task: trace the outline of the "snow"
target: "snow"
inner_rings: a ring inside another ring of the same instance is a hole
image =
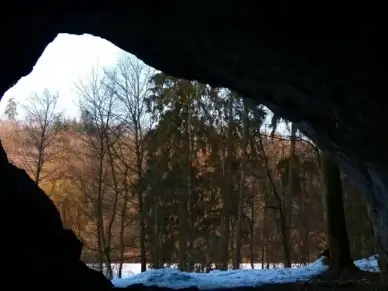
[[[364,271],[374,272],[378,272],[380,271],[379,269],[377,257],[376,255],[369,257],[359,260],[355,261],[355,265],[360,269]]]
[[[247,269],[224,271],[215,270],[209,273],[190,273],[182,272],[174,268],[167,268],[147,271],[139,274],[140,269],[140,265],[136,264],[125,264],[123,270],[123,274],[128,277],[120,279],[113,279],[112,281],[116,287],[126,287],[133,284],[156,285],[160,287],[167,287],[175,289],[193,287],[197,287],[202,290],[221,288],[254,287],[266,284],[277,283],[287,283],[308,281],[314,277],[324,272],[328,268],[323,263],[321,258],[316,261],[306,266],[287,268],[259,269]],[[371,257],[355,261],[356,266],[365,271],[379,272],[376,256]]]
[[[162,287],[168,287],[176,289],[191,287],[195,286],[202,290],[220,288],[230,288],[252,286],[257,286],[270,283],[283,283],[309,280],[313,277],[323,272],[327,268],[320,259],[309,265],[300,268],[278,269],[249,269],[225,271],[216,270],[209,273],[190,273],[182,272],[176,269],[170,268],[151,270],[122,279],[114,279],[113,282],[116,287],[126,287],[133,284],[141,283],[147,285],[156,285]]]

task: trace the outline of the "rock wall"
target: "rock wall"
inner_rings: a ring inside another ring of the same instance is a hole
[[[25,284],[31,287],[46,287],[52,285],[55,289],[60,286],[61,290],[108,290],[113,287],[112,283],[102,274],[87,267],[80,259],[82,248],[82,244],[72,231],[63,228],[59,213],[51,200],[32,180],[25,171],[9,163],[0,142],[0,174],[1,196],[0,221],[1,236],[0,245],[0,259],[2,263],[0,278],[1,290],[14,290],[20,288]]]

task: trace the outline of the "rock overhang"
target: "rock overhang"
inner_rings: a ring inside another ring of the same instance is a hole
[[[10,8],[1,20],[1,70],[0,89],[2,94],[21,77],[29,73],[47,44],[60,32],[79,34],[88,33],[105,38],[124,50],[133,53],[150,65],[169,74],[232,89],[267,106],[277,114],[297,123],[300,129],[322,148],[331,152],[341,166],[363,193],[365,198],[376,209],[371,215],[388,252],[388,229],[384,224],[388,217],[388,177],[388,155],[385,151],[385,134],[388,130],[386,119],[388,86],[388,60],[385,50],[385,43],[388,33],[384,18],[372,13],[366,5],[341,3],[305,3],[238,1],[213,2],[209,1],[169,1],[157,2],[144,0],[138,2],[93,4],[93,6],[32,3],[25,2],[18,7]]]

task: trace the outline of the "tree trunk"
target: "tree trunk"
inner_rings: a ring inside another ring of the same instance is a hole
[[[220,250],[221,254],[220,263],[220,270],[228,270],[229,252],[230,226],[230,200],[233,186],[231,169],[233,149],[233,100],[231,95],[230,97],[228,107],[228,122],[227,145],[227,155],[225,159],[225,164],[224,181],[222,189],[223,199],[223,205],[221,223]]]
[[[285,256],[284,267],[290,268],[292,261],[292,236],[291,232],[292,226],[293,202],[293,198],[296,196],[295,189],[296,189],[295,184],[295,168],[296,164],[295,159],[296,135],[296,127],[293,122],[291,124],[290,149],[289,157],[288,178],[288,188],[286,192],[284,212],[285,220],[285,230],[283,243],[287,245],[284,246],[285,252]]]
[[[152,207],[153,209],[152,213],[153,217],[153,230],[152,234],[153,238],[152,237],[153,244],[152,251],[152,267],[156,269],[156,268],[160,268],[161,262],[160,258],[162,257],[160,255],[161,251],[160,236],[159,225],[160,223],[158,217],[159,219],[159,209],[160,199],[159,197],[155,197],[154,202]]]
[[[249,109],[245,101],[244,103],[243,126],[243,134],[242,155],[240,180],[239,194],[238,209],[236,231],[236,237],[235,241],[236,245],[235,252],[234,264],[233,269],[240,269],[241,259],[241,241],[242,221],[244,201],[245,179],[245,166],[247,158],[247,152],[249,133],[249,118],[248,120]]]
[[[280,209],[279,208],[280,224],[280,229],[282,236],[283,240],[284,260],[284,268],[291,268],[291,251],[290,236],[287,227],[287,218],[284,210]]]
[[[267,231],[268,211],[268,193],[265,193],[264,191],[264,204],[262,216],[262,244],[261,257],[262,269],[264,269],[267,256],[267,246],[268,242],[267,235]]]
[[[336,272],[346,268],[356,268],[351,257],[348,235],[345,217],[343,201],[342,181],[341,180],[339,168],[328,155],[327,153],[323,152],[322,155],[322,162],[324,186],[324,195],[327,229],[330,253],[330,260],[329,267]]]
[[[279,211],[280,232],[282,240],[283,247],[284,253],[284,266],[287,267],[287,266],[291,267],[291,257],[290,253],[291,253],[290,245],[287,234],[287,227],[284,202],[277,191],[272,174],[270,168],[268,158],[265,152],[265,148],[263,144],[262,136],[259,136],[260,147],[263,153],[263,159],[265,164],[267,175],[270,185],[272,191],[276,200],[277,206],[277,211]],[[265,257],[268,259],[268,256]]]
[[[146,260],[145,233],[145,222],[143,200],[143,187],[140,186],[136,190],[136,195],[138,204],[139,220],[139,234],[140,246],[141,268],[141,272],[146,272]],[[135,147],[136,163],[137,181],[141,181],[143,174],[143,160],[144,156],[143,149],[143,144],[141,125],[140,121],[139,114],[135,114],[136,118],[133,118],[133,122],[135,125]]]
[[[140,210],[139,214],[139,218],[140,222],[139,221],[140,227],[140,246],[141,266],[141,272],[145,272],[147,267],[146,263],[147,263],[145,244],[145,221],[144,212],[143,201],[143,197],[142,193],[138,194],[139,198],[138,196],[139,210]]]
[[[309,217],[309,211],[308,213],[309,205],[309,201],[306,196],[303,200],[301,207],[303,210],[302,222],[303,234],[303,258],[306,263],[307,264],[310,260],[310,255],[309,236],[310,232]],[[314,177],[312,173],[308,173],[307,180],[307,193],[313,193],[313,177]]]
[[[181,200],[179,204],[179,267],[181,271],[186,271],[187,265],[187,215],[187,209],[186,192],[182,192],[184,193],[180,193],[180,198]]]
[[[143,200],[143,190],[140,186],[137,190],[138,209],[139,213],[139,224],[140,234],[139,232],[140,240],[140,246],[141,266],[141,272],[145,272],[146,270],[146,259],[145,238],[145,222]],[[139,182],[142,178],[143,171],[142,168],[142,160],[141,153],[139,149],[139,146],[137,144],[136,156],[137,154],[137,172],[138,180]],[[138,140],[138,138],[136,142],[140,142]]]
[[[187,137],[188,141],[187,154],[187,200],[186,198],[187,204],[187,211],[188,215],[186,223],[187,230],[187,248],[186,252],[190,252],[192,248],[192,217],[191,213],[192,213],[191,207],[192,193],[192,163],[193,155],[192,157],[193,143],[192,135],[191,106],[191,98],[189,93],[187,91]],[[187,266],[187,270],[191,272],[193,270],[194,264],[190,255],[190,253],[186,254]],[[198,89],[198,86],[195,87]],[[198,92],[197,93],[198,96]]]
[[[104,232],[104,227],[103,210],[102,206],[103,202],[102,187],[102,177],[103,161],[104,157],[99,155],[98,181],[97,190],[96,213],[96,224],[98,240],[99,260],[100,267],[100,271],[103,272],[104,270],[103,266],[104,258],[105,239]]]
[[[254,203],[255,201],[254,197],[252,197],[251,210],[251,216],[250,241],[250,258],[251,268],[254,269],[254,264],[255,260],[254,255],[254,243],[255,237],[254,233],[255,227],[255,207]],[[253,196],[255,192],[252,189],[252,194]]]

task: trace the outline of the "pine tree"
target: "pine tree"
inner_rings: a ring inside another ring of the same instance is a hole
[[[7,104],[7,106],[4,113],[6,114],[8,119],[12,121],[16,121],[15,120],[18,114],[17,111],[17,104],[12,96],[8,101]]]

